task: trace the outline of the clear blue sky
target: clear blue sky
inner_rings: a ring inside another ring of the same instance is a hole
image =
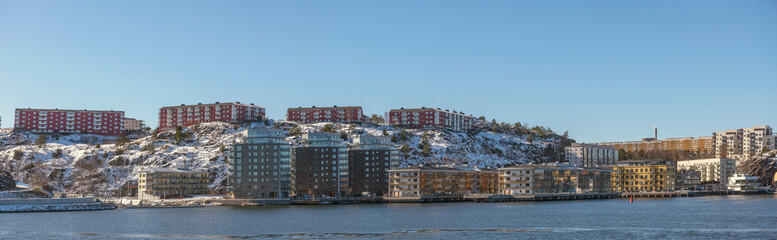
[[[572,137],[583,142],[632,140],[652,135],[651,127],[659,126],[659,138],[710,135],[712,131],[777,123],[777,1],[346,1],[0,1],[0,114],[3,127],[12,127],[14,107],[125,110],[127,116],[145,120],[155,128],[159,107],[170,105],[236,101],[264,106],[270,118],[282,119],[288,106],[362,105],[366,113],[382,113],[392,108],[425,106],[459,110],[499,121],[544,125],[560,133],[568,129]]]

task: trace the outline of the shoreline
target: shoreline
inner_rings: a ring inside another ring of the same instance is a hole
[[[502,195],[474,196],[457,196],[410,198],[391,198],[349,199],[326,199],[310,200],[290,199],[286,200],[270,199],[230,199],[208,198],[184,199],[158,200],[118,199],[106,199],[101,201],[114,205],[118,208],[191,208],[225,206],[230,207],[251,207],[297,205],[323,206],[330,205],[359,204],[404,203],[440,203],[445,202],[450,203],[465,202],[486,203],[511,202],[567,201],[624,198],[664,198],[718,196],[739,195],[768,195],[776,193],[765,191],[749,191],[745,192],[725,191],[701,191],[697,192],[666,192],[632,193],[584,194],[544,195],[517,197]]]

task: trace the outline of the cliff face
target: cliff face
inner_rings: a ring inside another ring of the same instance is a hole
[[[759,177],[759,181],[763,186],[769,185],[773,185],[774,175],[777,171],[777,150],[774,150],[752,158],[742,162],[737,166],[737,172]]]
[[[97,194],[120,191],[129,181],[137,179],[138,172],[145,167],[181,167],[209,171],[211,178],[210,188],[216,192],[225,192],[228,172],[226,149],[240,137],[240,131],[253,127],[278,127],[288,130],[287,140],[294,145],[298,144],[301,133],[309,132],[328,131],[347,135],[346,144],[359,135],[390,136],[402,150],[401,166],[448,164],[464,164],[481,167],[498,167],[516,164],[558,161],[563,157],[563,142],[569,140],[555,134],[522,132],[505,125],[497,129],[487,125],[478,127],[471,132],[465,133],[437,129],[433,130],[406,129],[381,125],[326,124],[298,124],[291,122],[273,122],[257,123],[236,125],[223,123],[209,123],[192,126],[177,134],[173,130],[124,142],[114,137],[106,137],[78,134],[47,137],[49,141],[43,145],[36,144],[37,135],[23,132],[0,131],[0,170],[9,171],[18,181],[38,185],[47,185],[50,190]]]

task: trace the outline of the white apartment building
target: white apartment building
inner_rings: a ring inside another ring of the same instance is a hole
[[[694,170],[700,173],[702,183],[710,183],[717,182],[722,186],[728,183],[728,179],[736,173],[736,159],[720,158],[711,158],[709,159],[705,159],[683,160],[677,161],[677,170]]]
[[[618,151],[614,147],[590,144],[573,143],[572,146],[565,147],[565,159],[570,165],[578,167],[588,167],[609,166],[614,165],[618,158]]]
[[[763,148],[766,148],[770,150],[777,148],[777,136],[773,135],[772,127],[766,125],[749,128],[745,128],[716,132],[713,133],[715,146],[714,147],[717,158],[725,157],[740,160],[745,160],[762,152]]]

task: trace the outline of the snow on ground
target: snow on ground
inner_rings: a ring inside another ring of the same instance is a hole
[[[183,129],[192,136],[180,142],[176,142],[174,132],[170,131],[133,140],[127,144],[118,147],[116,138],[84,134],[75,134],[50,138],[47,144],[41,147],[35,145],[36,135],[24,132],[15,133],[7,129],[0,130],[0,169],[9,170],[19,182],[29,182],[39,170],[49,178],[54,191],[73,191],[81,193],[91,193],[98,190],[115,191],[131,180],[136,180],[139,172],[146,167],[178,167],[209,171],[211,178],[211,189],[218,191],[223,190],[226,184],[227,168],[227,148],[241,137],[241,132],[246,128],[280,126],[287,130],[297,125],[303,133],[319,131],[330,123],[301,124],[285,121],[278,121],[266,126],[262,123],[238,125],[223,123],[205,123]],[[548,150],[558,151],[560,145],[557,139],[552,138],[529,141],[523,136],[485,131],[474,133],[453,132],[446,130],[405,129],[393,126],[366,124],[335,124],[335,132],[345,132],[349,137],[347,144],[358,135],[384,136],[398,136],[403,130],[410,134],[406,141],[395,137],[397,146],[405,150],[400,166],[448,164],[467,165],[474,167],[498,167],[516,164],[544,162],[549,161]],[[286,139],[297,146],[300,136],[290,136]],[[430,151],[423,153],[424,141],[431,147]]]

